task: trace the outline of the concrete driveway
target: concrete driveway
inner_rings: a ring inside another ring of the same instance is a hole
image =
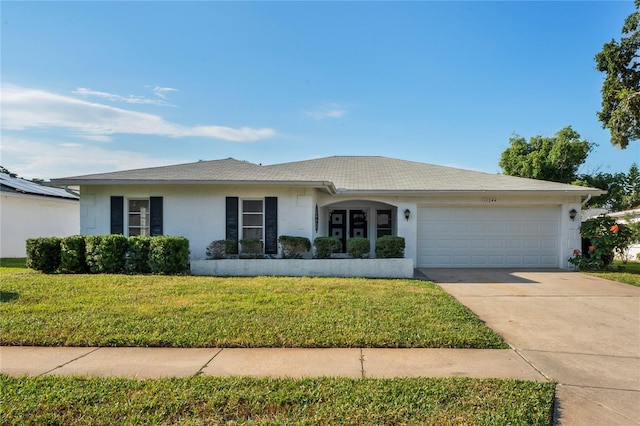
[[[557,270],[531,272],[488,269],[423,269],[420,271],[473,311],[483,321],[505,339],[516,352],[547,377],[558,382],[556,419],[560,425],[640,425],[640,288],[577,273]]]

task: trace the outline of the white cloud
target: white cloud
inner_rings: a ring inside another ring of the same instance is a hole
[[[178,138],[185,137],[204,137],[239,142],[251,142],[275,136],[277,132],[270,128],[259,128],[243,127],[237,128],[212,125],[185,126],[164,120],[161,116],[118,108],[98,103],[90,102],[41,90],[24,88],[12,85],[4,85],[2,89],[2,128],[6,130],[23,130],[33,128],[65,128],[77,133],[87,140],[108,141],[113,134],[133,134],[161,136]]]
[[[157,86],[152,90],[155,95],[163,99],[166,99],[166,93],[170,92],[174,92],[178,90],[177,89],[168,87],[159,87]]]
[[[69,176],[157,166],[173,164],[182,161],[175,158],[164,159],[126,150],[108,150],[98,146],[84,145],[75,143],[43,142],[20,138],[4,136],[0,150],[5,164],[10,170],[27,179],[36,178],[48,179]]]
[[[79,88],[71,92],[85,97],[96,97],[106,99],[115,102],[123,102],[131,104],[141,104],[161,106],[175,106],[168,103],[163,100],[151,99],[141,96],[130,95],[126,97],[119,95],[106,92],[97,91],[87,88]],[[166,98],[165,96],[161,96],[162,98]]]
[[[345,107],[339,104],[335,103],[327,103],[329,104],[324,104],[317,107],[313,110],[304,112],[305,115],[312,118],[317,120],[321,120],[329,118],[340,118],[345,115],[347,111]]]

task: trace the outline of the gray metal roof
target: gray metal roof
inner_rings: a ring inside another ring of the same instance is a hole
[[[376,156],[334,156],[310,160],[264,166],[233,159],[216,160],[177,165],[53,179],[53,183],[70,185],[164,183],[203,183],[220,184],[225,183],[252,184],[267,183],[322,186],[333,193],[337,187],[339,192],[425,192],[464,191],[569,192],[577,194],[601,194],[602,190],[545,181],[514,177]]]
[[[4,173],[0,173],[0,181],[3,191],[7,191],[42,196],[79,200],[79,196],[64,189],[60,188],[46,186]]]

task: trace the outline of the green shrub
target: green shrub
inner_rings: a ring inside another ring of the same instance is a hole
[[[354,237],[347,240],[346,249],[348,254],[353,258],[368,258],[370,253],[370,241],[366,238]]]
[[[228,240],[217,240],[213,241],[207,246],[206,251],[206,259],[224,259],[233,254],[237,254],[237,240],[226,239]]]
[[[85,236],[75,235],[64,238],[61,240],[60,271],[64,273],[86,273],[88,269],[85,254]]]
[[[240,240],[241,250],[240,257],[243,258],[253,259],[264,258],[263,251],[263,242],[258,239],[250,238]]]
[[[161,274],[183,274],[188,271],[189,263],[189,241],[183,237],[161,236],[151,237],[149,259],[149,265],[152,273]]]
[[[376,258],[404,258],[405,243],[405,239],[403,237],[395,236],[383,236],[377,239],[375,250]]]
[[[598,217],[589,219],[581,224],[580,233],[583,239],[586,240],[585,248],[586,253],[577,249],[574,250],[573,256],[567,260],[572,264],[579,270],[602,270],[610,267],[616,254],[623,256],[628,248],[632,243],[634,239],[633,230],[626,225],[616,223],[615,219],[607,216],[600,216]]]
[[[311,247],[310,239],[303,237],[281,235],[278,240],[282,248],[282,259],[299,259],[303,257],[303,253],[310,251]]]
[[[125,268],[128,273],[148,273],[152,271],[149,265],[150,245],[153,237],[145,236],[131,236],[128,240],[128,249],[126,255]]]
[[[120,273],[125,271],[126,255],[128,247],[128,241],[127,237],[117,234],[97,236],[87,236],[85,240],[86,248],[86,261],[90,271],[93,273]]]
[[[341,241],[336,237],[318,237],[314,240],[314,244],[316,251],[316,257],[320,259],[326,259],[331,258],[332,253],[339,253],[342,247]]]
[[[46,237],[42,238],[31,238],[26,241],[27,267],[46,273],[54,273],[60,267],[61,249],[61,238],[55,237]]]

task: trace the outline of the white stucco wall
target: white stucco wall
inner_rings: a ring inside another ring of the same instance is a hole
[[[123,196],[127,206],[127,199],[143,199],[153,196],[163,196],[163,235],[183,236],[189,239],[192,259],[205,259],[207,245],[213,241],[225,238],[225,197],[236,196],[241,199],[263,199],[268,196],[278,197],[278,235],[287,235],[311,237],[313,221],[312,211],[313,190],[301,188],[294,189],[278,187],[262,187],[255,189],[228,186],[215,188],[207,185],[177,185],[167,186],[150,185],[121,187],[103,186],[82,186],[81,191],[81,233],[85,235],[100,235],[110,233],[110,196]],[[125,230],[127,227],[127,217],[125,213]]]
[[[0,249],[0,257],[26,257],[26,240],[30,238],[56,236],[62,237],[79,234],[80,230],[80,210],[78,201],[32,195],[3,192],[1,196],[0,211],[1,234]]]
[[[486,198],[496,199],[498,204],[503,207],[550,206],[557,207],[559,229],[558,238],[559,256],[558,263],[561,268],[568,268],[567,259],[572,256],[573,249],[580,248],[579,224],[580,214],[572,221],[569,217],[569,210],[574,209],[580,211],[580,196],[561,194],[551,196],[494,194],[484,193],[473,194],[416,196],[408,195],[371,196],[338,194],[334,196],[312,188],[287,188],[276,186],[262,186],[249,189],[242,187],[226,186],[214,187],[206,185],[142,185],[138,186],[82,186],[81,191],[81,233],[88,235],[108,234],[110,230],[110,196],[123,196],[127,199],[146,198],[153,196],[162,196],[164,200],[164,235],[185,236],[190,242],[192,260],[204,259],[206,246],[212,241],[225,238],[225,196],[236,196],[242,199],[262,199],[267,196],[278,196],[278,235],[305,236],[312,241],[318,236],[328,236],[328,212],[333,209],[366,209],[372,216],[377,209],[391,208],[394,212],[394,227],[397,235],[405,238],[405,257],[417,261],[417,209],[431,206],[456,206],[472,208],[484,208]],[[370,219],[368,233],[374,250],[375,224]],[[319,212],[318,230],[315,229],[315,207],[317,203]],[[404,217],[404,209],[409,209],[411,213],[409,220]]]

